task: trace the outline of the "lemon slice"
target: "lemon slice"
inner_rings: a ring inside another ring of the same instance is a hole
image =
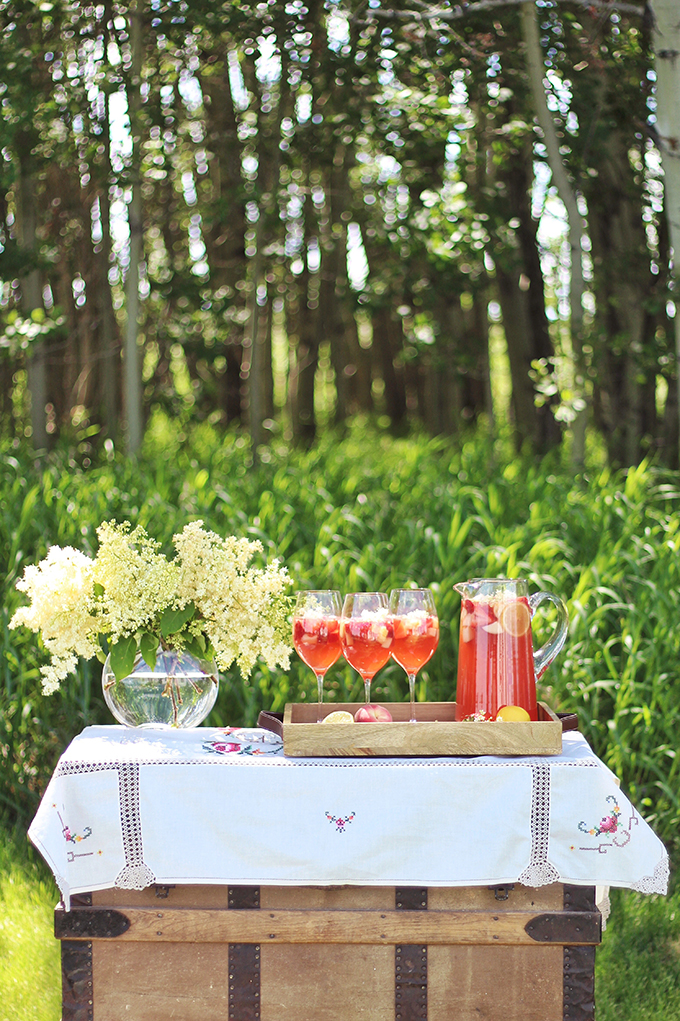
[[[325,724],[327,723],[336,724],[340,723],[344,724],[349,723],[354,723],[353,715],[347,711],[342,711],[338,710],[332,712],[324,718],[322,722]]]
[[[506,705],[499,708],[495,718],[500,721],[509,722],[531,721],[530,715],[523,707],[514,705]]]
[[[505,604],[500,611],[498,618],[498,622],[503,630],[513,637],[521,637],[529,630],[531,623],[531,614],[529,608],[525,603],[518,601],[513,601]]]

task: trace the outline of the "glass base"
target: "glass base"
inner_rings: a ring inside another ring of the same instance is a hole
[[[132,673],[118,682],[110,668],[110,657],[106,660],[102,674],[103,696],[116,721],[130,727],[145,728],[182,728],[199,726],[207,716],[217,699],[219,678],[216,663],[199,659],[185,652],[159,650],[154,669],[150,668],[140,655],[136,658]]]

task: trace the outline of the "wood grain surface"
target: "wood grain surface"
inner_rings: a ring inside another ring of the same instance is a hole
[[[321,723],[317,721],[318,703],[287,704],[285,708],[283,723],[284,754],[296,757],[434,756],[485,755],[555,755],[562,751],[562,723],[544,703],[539,703],[539,722],[455,722],[455,702],[416,703],[416,724],[409,722],[410,708],[409,703],[380,703],[390,710],[394,721],[386,723]],[[355,713],[359,705],[355,703],[329,704],[322,706],[323,717],[338,709]]]
[[[361,910],[325,910],[297,909],[265,911],[176,908],[147,908],[131,907],[121,912],[129,923],[129,928],[112,937],[121,942],[152,942],[225,943],[229,942],[302,944],[306,943],[384,945],[423,943],[431,945],[530,945],[536,942],[530,931],[546,918],[557,918],[557,914],[548,915],[531,911],[461,911],[431,910],[420,912]],[[70,939],[96,939],[99,909],[91,907],[57,915],[57,930]],[[583,923],[579,929],[570,928],[570,922],[579,923],[581,912],[559,912],[559,923],[570,932],[569,938],[548,940],[578,945],[600,942]],[[77,921],[84,928],[68,927],[69,920]],[[92,918],[92,929],[87,928],[87,918]]]
[[[116,1021],[129,1017],[137,1021],[243,1021],[232,1008],[235,976],[230,972],[230,949],[239,941],[250,944],[259,957],[258,1021],[395,1021],[402,1010],[395,998],[395,963],[399,963],[399,948],[408,943],[427,950],[427,1021],[564,1021],[565,1009],[576,1010],[575,968],[570,965],[567,1001],[564,955],[590,954],[584,976],[592,984],[592,946],[543,945],[533,941],[523,929],[528,920],[542,914],[589,914],[593,897],[572,902],[561,883],[535,889],[514,885],[495,887],[429,887],[424,910],[397,910],[398,894],[394,887],[333,886],[329,887],[261,886],[258,910],[229,908],[230,893],[226,886],[168,886],[137,891],[107,890],[92,893],[92,906],[78,905],[77,911],[116,910],[130,918],[130,929],[120,937],[92,940],[92,984],[83,990],[77,1013],[63,1015],[69,1020]],[[592,1021],[592,1011],[573,1015]],[[67,941],[70,948],[89,944]]]

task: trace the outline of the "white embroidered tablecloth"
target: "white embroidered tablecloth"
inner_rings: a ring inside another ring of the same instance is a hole
[[[534,887],[557,881],[572,884],[627,887],[649,893],[665,893],[669,875],[666,849],[619,788],[614,774],[595,756],[580,733],[565,733],[561,755],[544,757],[294,759],[284,757],[280,739],[267,731],[238,729],[138,730],[115,726],[87,727],[63,753],[28,834],[51,867],[68,908],[70,894],[114,887],[138,889],[154,884],[466,886],[519,883]]]

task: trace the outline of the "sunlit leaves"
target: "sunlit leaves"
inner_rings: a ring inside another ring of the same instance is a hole
[[[128,676],[132,671],[134,665],[136,654],[137,644],[135,636],[118,639],[120,640],[111,645],[110,654],[110,665],[117,681],[119,681]]]
[[[160,626],[161,636],[164,638],[182,631],[185,626],[194,616],[196,609],[194,603],[190,602],[180,609],[168,608],[162,614],[160,620]]]

